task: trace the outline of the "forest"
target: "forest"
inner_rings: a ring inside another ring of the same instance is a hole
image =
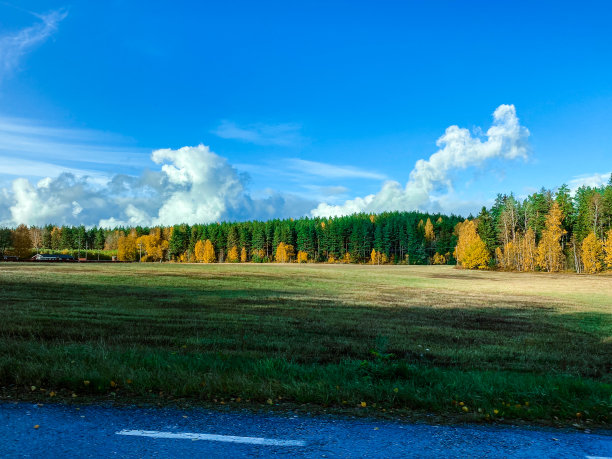
[[[470,215],[465,219],[459,216],[419,212],[387,212],[375,215],[361,213],[343,217],[283,219],[265,221],[223,222],[190,225],[180,224],[168,227],[92,228],[50,225],[0,229],[0,253],[26,258],[35,253],[64,252],[84,257],[107,259],[114,255],[121,261],[161,262],[311,262],[391,264],[458,264],[466,268],[556,272],[571,270],[577,272],[595,273],[612,267],[612,176],[606,185],[598,187],[583,186],[572,192],[566,184],[554,190],[542,189],[519,200],[514,194],[498,195],[490,208],[484,207],[477,216]]]

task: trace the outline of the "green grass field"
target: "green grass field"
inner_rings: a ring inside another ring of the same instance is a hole
[[[290,407],[305,404],[338,411],[349,410],[375,415],[415,415],[431,413],[454,420],[527,420],[532,422],[609,424],[612,420],[612,277],[462,271],[449,266],[267,265],[89,264],[34,264],[0,263],[0,397],[12,399],[47,400],[187,401],[191,403],[272,404]]]

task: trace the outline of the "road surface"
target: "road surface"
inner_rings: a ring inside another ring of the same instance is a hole
[[[47,405],[40,406],[29,403],[0,403],[0,457],[152,457],[318,457],[519,457],[523,458],[544,457],[612,458],[612,431],[586,433],[578,431],[477,425],[441,426],[375,420],[289,414],[255,413],[244,411],[214,411],[202,409],[181,410],[172,408],[154,408]]]

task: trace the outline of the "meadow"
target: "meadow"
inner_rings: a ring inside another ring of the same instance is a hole
[[[459,270],[450,266],[396,266],[297,264],[70,264],[0,263],[0,398],[7,400],[66,401],[161,402],[186,401],[192,404],[266,405],[313,408],[387,416],[416,416],[430,414],[446,419],[524,421],[559,424],[608,425],[612,420],[612,277],[568,274],[516,273]]]

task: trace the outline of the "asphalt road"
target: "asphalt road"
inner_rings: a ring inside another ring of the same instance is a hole
[[[2,403],[0,407],[0,457],[201,457],[385,457],[555,457],[612,457],[612,432],[585,433],[569,430],[537,429],[500,426],[442,426],[361,419],[350,419],[327,416],[309,416],[289,414],[257,414],[245,411],[213,411],[201,409],[182,410],[167,408],[116,408],[93,406],[37,405],[25,403]]]

